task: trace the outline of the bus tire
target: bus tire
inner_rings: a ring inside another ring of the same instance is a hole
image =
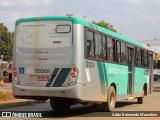
[[[114,111],[116,103],[116,95],[115,88],[112,86],[110,86],[108,93],[107,100],[106,104],[105,111]]]
[[[143,104],[144,96],[144,89],[142,92],[142,96],[137,98],[138,105],[139,104]]]
[[[112,111],[115,109],[116,99],[116,95],[115,88],[112,86],[111,85],[108,92],[107,101],[108,102],[104,102],[100,104],[95,103],[97,104],[94,104],[94,107],[97,112],[101,112]]]
[[[96,104],[92,104],[94,105],[94,109],[98,112],[104,112],[105,111],[104,108],[104,103],[94,103]]]
[[[64,111],[69,110],[70,106],[71,106],[71,102],[67,99],[61,98],[51,98],[50,100],[50,104],[53,109],[57,111]]]

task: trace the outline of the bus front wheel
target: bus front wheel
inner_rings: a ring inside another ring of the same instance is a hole
[[[50,104],[53,109],[57,111],[65,111],[69,109],[71,105],[71,101],[67,100],[69,99],[59,98],[51,98],[50,100]]]

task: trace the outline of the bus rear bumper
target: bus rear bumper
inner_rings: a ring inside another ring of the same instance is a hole
[[[15,83],[12,83],[13,96],[17,97],[16,98],[32,99],[41,98],[39,97],[43,98],[60,97],[68,98],[79,99],[81,98],[81,91],[80,93],[81,84],[75,84],[74,86],[64,87],[39,87],[23,86],[19,85]]]

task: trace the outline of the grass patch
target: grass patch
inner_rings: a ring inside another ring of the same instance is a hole
[[[0,91],[0,99],[1,99],[7,96],[9,94],[6,92]]]
[[[15,99],[14,98],[11,92],[5,91],[0,91],[0,101],[4,101],[9,100]]]

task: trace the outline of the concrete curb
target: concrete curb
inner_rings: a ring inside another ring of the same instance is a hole
[[[160,89],[156,90],[153,90],[153,92],[160,92]]]
[[[153,88],[153,92],[160,92],[160,87],[158,86],[154,87]]]
[[[2,109],[14,107],[24,106],[28,105],[39,104],[44,102],[40,102],[32,100],[21,100],[15,101],[17,100],[13,101],[7,101],[9,102],[5,101],[7,102],[0,103],[0,109]]]
[[[160,92],[160,80],[156,80],[158,81],[154,81],[153,92]]]

